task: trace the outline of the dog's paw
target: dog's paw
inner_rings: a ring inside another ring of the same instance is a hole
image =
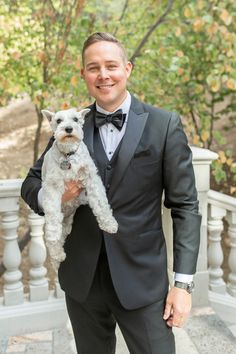
[[[49,254],[51,259],[56,262],[60,262],[59,263],[65,260],[66,256],[66,255],[62,246],[61,243],[60,243],[56,241],[47,241],[46,244],[48,248]]]
[[[101,228],[106,232],[111,234],[115,234],[118,230],[118,224],[114,218],[114,221],[113,221],[108,224],[104,225],[103,224]]]

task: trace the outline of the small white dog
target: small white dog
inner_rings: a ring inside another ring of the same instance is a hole
[[[60,262],[65,259],[65,253],[63,247],[66,237],[70,234],[72,226],[74,214],[78,206],[82,204],[89,204],[98,222],[99,227],[103,230],[109,233],[117,233],[118,225],[112,214],[112,211],[108,203],[104,186],[100,178],[97,173],[97,169],[83,141],[83,129],[84,117],[91,110],[85,109],[78,111],[74,108],[53,113],[47,110],[42,110],[42,115],[48,119],[54,134],[55,140],[52,146],[45,155],[42,170],[42,201],[45,214],[45,239],[54,268],[58,269]],[[61,199],[65,189],[65,181],[77,181],[79,188],[83,189],[79,197],[67,202],[61,203]]]

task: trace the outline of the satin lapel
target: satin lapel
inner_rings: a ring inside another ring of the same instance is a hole
[[[133,111],[131,106],[129,116],[125,134],[121,145],[117,160],[116,165],[114,169],[112,180],[111,187],[108,194],[111,199],[116,190],[118,186],[133,155],[137,147],[142,135],[146,122],[149,113],[145,112],[138,114]]]
[[[93,147],[94,139],[94,114],[95,108],[94,110],[94,105],[87,107],[91,109],[91,111],[86,115],[85,120],[84,127],[83,125],[84,138],[83,140],[87,147],[93,160],[95,160],[94,153],[94,145]]]

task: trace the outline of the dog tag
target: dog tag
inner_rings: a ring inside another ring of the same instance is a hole
[[[60,163],[60,168],[63,170],[67,170],[71,168],[71,163],[69,161],[65,160]]]

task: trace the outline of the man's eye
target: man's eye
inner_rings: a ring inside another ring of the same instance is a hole
[[[73,120],[76,122],[78,122],[78,118],[74,117]]]
[[[111,65],[107,68],[110,70],[113,70],[117,68],[117,66],[115,65]]]
[[[98,69],[95,67],[91,67],[87,70],[90,71],[94,72]]]
[[[58,124],[59,124],[63,121],[61,119],[57,119],[56,122]]]

